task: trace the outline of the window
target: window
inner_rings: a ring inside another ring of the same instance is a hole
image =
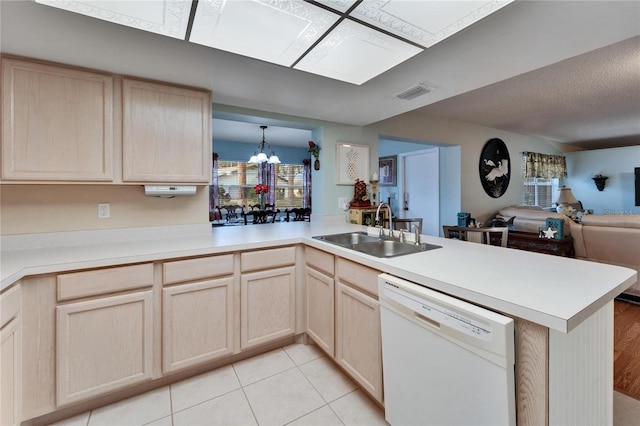
[[[218,189],[220,205],[238,204],[247,206],[258,204],[259,201],[253,187],[258,183],[258,165],[244,162],[218,160]],[[303,164],[279,164],[274,166],[276,181],[274,190],[276,207],[282,209],[297,207],[303,207],[304,194],[303,175]],[[270,181],[265,178],[265,182]]]
[[[524,178],[524,199],[523,204],[528,205],[536,205],[546,209],[552,207],[559,185],[559,178],[553,178],[549,179],[541,178]]]

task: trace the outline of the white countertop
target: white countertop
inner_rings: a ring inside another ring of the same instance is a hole
[[[380,270],[505,314],[522,318],[562,332],[569,331],[636,281],[637,273],[631,269],[568,258],[426,236],[421,241],[442,246],[441,249],[387,259],[380,259],[311,238],[315,236],[367,229],[358,225],[294,222],[256,225],[204,228],[198,224],[198,232],[183,232],[185,228],[175,227],[137,228],[130,230],[77,232],[64,243],[52,236],[26,236],[27,244],[16,244],[20,236],[3,237],[3,247],[0,261],[1,291],[5,289],[24,276],[122,264],[254,249],[287,244],[305,243]]]

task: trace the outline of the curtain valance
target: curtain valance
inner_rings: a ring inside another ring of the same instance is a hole
[[[567,173],[566,160],[564,156],[527,152],[523,152],[523,158],[524,178],[543,178],[547,179],[558,178],[567,178]]]

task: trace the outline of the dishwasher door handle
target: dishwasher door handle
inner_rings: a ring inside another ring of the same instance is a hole
[[[421,314],[420,313],[414,312],[414,318],[424,324],[432,327],[439,330],[440,328],[440,322],[438,322]]]

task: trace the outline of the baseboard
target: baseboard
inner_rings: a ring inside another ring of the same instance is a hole
[[[618,300],[624,301],[640,305],[640,296],[628,293],[621,293],[620,295],[615,298]]]

